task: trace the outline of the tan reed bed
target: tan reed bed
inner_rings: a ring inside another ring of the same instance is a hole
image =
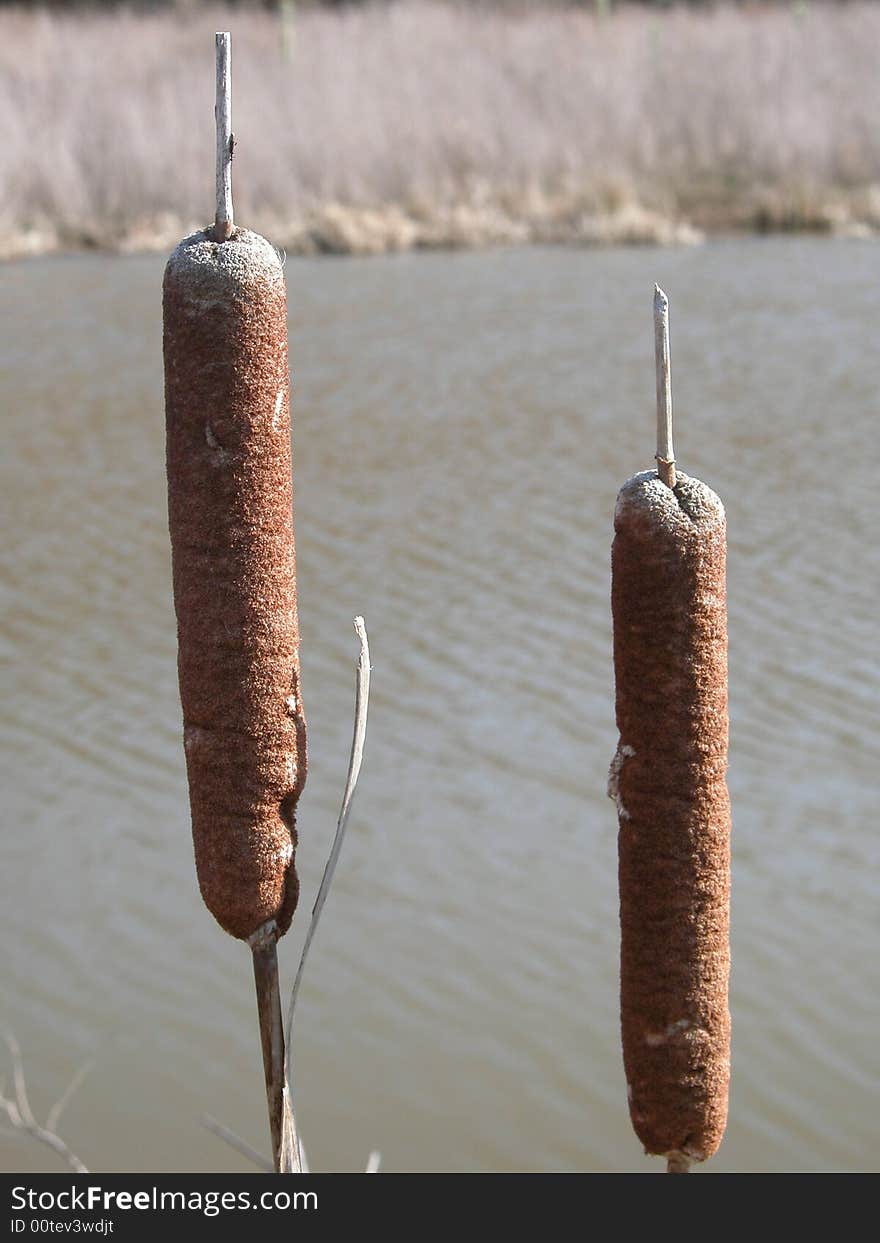
[[[529,242],[578,244],[686,240],[699,231],[798,229],[848,233],[880,230],[880,76],[876,71],[880,6],[867,0],[789,5],[613,6],[610,19],[598,21],[591,5],[463,5],[409,0],[327,8],[298,5],[286,56],[278,13],[267,8],[150,10],[131,5],[112,10],[0,6],[0,110],[12,119],[0,148],[0,257],[80,246],[167,250],[202,219],[209,136],[196,73],[205,26],[235,30],[242,95],[239,212],[250,225],[292,252],[356,251]]]
[[[667,299],[658,287],[655,292],[658,413],[658,469],[639,473],[622,485],[616,503],[612,560],[612,599],[617,723],[620,735],[608,785],[618,809],[621,943],[621,1014],[623,1049],[631,1120],[647,1153],[666,1156],[668,1172],[687,1172],[691,1162],[705,1160],[718,1149],[726,1124],[730,1062],[730,1019],[728,1007],[729,941],[730,808],[726,780],[728,737],[726,596],[725,583],[726,530],[724,508],[712,489],[676,469],[672,444]]]
[[[306,730],[301,701],[292,493],[286,295],[281,259],[265,238],[234,225],[231,189],[232,138],[229,113],[228,35],[218,35],[217,212],[214,225],[182,240],[166,266],[163,300],[169,514],[179,649],[179,677],[196,863],[201,892],[209,909],[226,932],[249,943],[253,955],[275,1167],[280,1169],[284,1110],[284,1047],[275,944],[288,928],[297,903],[295,810],[306,776]]]

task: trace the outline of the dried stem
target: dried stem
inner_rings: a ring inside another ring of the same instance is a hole
[[[357,666],[355,714],[352,745],[346,782],[335,835],[314,905],[288,1007],[286,1039],[286,1073],[285,1098],[286,1106],[283,1149],[288,1159],[297,1158],[300,1171],[305,1167],[289,1097],[289,1086],[293,1081],[292,1056],[292,1030],[296,1003],[307,957],[333,878],[341,851],[350,811],[360,772],[366,735],[370,682],[370,662],[368,640],[363,618],[359,616],[354,619],[354,626],[360,642],[360,652]]]
[[[215,36],[216,64],[216,94],[215,111],[216,133],[216,207],[214,237],[217,242],[222,242],[230,238],[234,231],[234,218],[231,177],[234,140],[231,127],[231,41],[229,32],[218,32]]]
[[[206,1129],[210,1131],[250,1161],[264,1172],[271,1173],[275,1172],[275,1166],[268,1161],[254,1148],[223,1124],[209,1115],[204,1115],[202,1122]]]
[[[254,981],[257,999],[257,1015],[260,1019],[260,1038],[262,1045],[262,1068],[266,1077],[266,1099],[268,1106],[268,1123],[272,1137],[272,1161],[276,1171],[281,1173],[282,1139],[285,1120],[285,1032],[281,1015],[281,994],[278,981],[277,929],[274,921],[270,920],[250,938],[251,952],[254,957]]]
[[[15,1131],[29,1135],[38,1142],[49,1148],[76,1173],[89,1173],[88,1169],[53,1128],[63,1109],[82,1080],[88,1068],[82,1068],[50,1111],[45,1127],[37,1122],[29,1102],[20,1047],[12,1032],[6,1032],[5,1039],[12,1060],[14,1091],[14,1098],[8,1098],[0,1092],[0,1104]]]
[[[657,410],[657,453],[658,473],[662,481],[670,488],[675,488],[676,478],[672,428],[672,407],[669,332],[668,297],[656,283],[654,289],[654,320]]]
[[[359,616],[354,619],[354,625],[360,641],[360,651],[357,668],[355,719],[348,773],[334,839],[315,902],[299,965],[289,1000],[287,1022],[288,1061],[288,1078],[292,1079],[290,1048],[295,1007],[307,957],[333,878],[341,851],[350,811],[360,772],[366,735],[370,680],[370,663],[368,641],[363,618]]]
[[[273,1152],[273,1169],[279,1173],[304,1173],[307,1169],[291,1102],[292,1062],[290,1046],[295,1005],[308,953],[337,865],[363,758],[369,698],[370,668],[368,641],[363,618],[357,616],[354,623],[360,642],[360,653],[358,661],[354,731],[348,771],[336,832],[314,906],[289,1004],[287,1027],[287,1051],[285,1056],[285,1036],[281,1015],[277,959],[277,930],[273,920],[260,928],[250,940],[252,950]],[[209,1128],[241,1152],[261,1163],[257,1153],[221,1124],[205,1120]],[[371,1153],[366,1172],[377,1172],[379,1160],[378,1153]]]

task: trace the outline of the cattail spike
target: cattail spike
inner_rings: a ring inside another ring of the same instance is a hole
[[[621,936],[621,1021],[625,1069],[633,1126],[647,1152],[659,1155],[678,1153],[698,1162],[716,1151],[725,1129],[730,1064],[728,995],[729,935],[730,807],[726,782],[728,731],[724,508],[708,486],[680,472],[674,493],[650,470],[630,478],[617,495],[612,552],[612,598],[616,707],[619,741],[608,784],[617,805]]]

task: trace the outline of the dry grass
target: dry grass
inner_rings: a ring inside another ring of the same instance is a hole
[[[277,17],[261,11],[63,16],[16,9],[0,12],[0,111],[7,121],[0,150],[0,227],[7,249],[66,239],[165,245],[188,222],[204,223],[212,214],[213,30],[233,31],[237,217],[298,248],[369,250],[501,240],[682,239],[672,221],[687,219],[704,227],[820,227],[878,221],[880,170],[879,4],[870,3],[790,9],[649,12],[628,9],[603,22],[585,11],[527,10],[519,15],[417,2],[386,7],[300,13],[290,59],[283,59]]]

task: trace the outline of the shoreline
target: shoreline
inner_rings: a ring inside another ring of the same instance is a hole
[[[795,234],[866,240],[880,236],[880,187],[868,187],[855,194],[830,196],[805,207],[802,200],[763,201],[739,211],[719,211],[715,205],[693,212],[689,218],[670,215],[633,202],[608,210],[592,210],[574,198],[535,195],[524,210],[513,210],[503,197],[433,207],[393,204],[366,207],[330,203],[287,220],[269,215],[247,223],[291,256],[369,256],[427,250],[444,251],[475,250],[504,246],[561,245],[582,247],[645,246],[694,246],[715,238]],[[36,257],[90,252],[124,255],[169,252],[182,237],[205,226],[207,222],[164,212],[131,222],[74,227],[45,221],[28,226],[7,225],[0,230],[0,263]]]
[[[262,9],[114,10],[0,8],[0,76],[14,123],[0,148],[0,258],[87,250],[132,253],[166,250],[213,215],[212,30],[230,28],[236,48],[235,191],[237,216],[291,254],[371,255],[420,249],[449,250],[535,243],[579,246],[692,244],[710,235],[794,232],[867,237],[880,231],[880,86],[874,52],[880,38],[880,5],[862,0],[805,7],[672,6],[660,13],[623,5],[604,18],[587,7],[460,6],[432,0],[296,10],[294,40],[284,39],[277,13]]]

